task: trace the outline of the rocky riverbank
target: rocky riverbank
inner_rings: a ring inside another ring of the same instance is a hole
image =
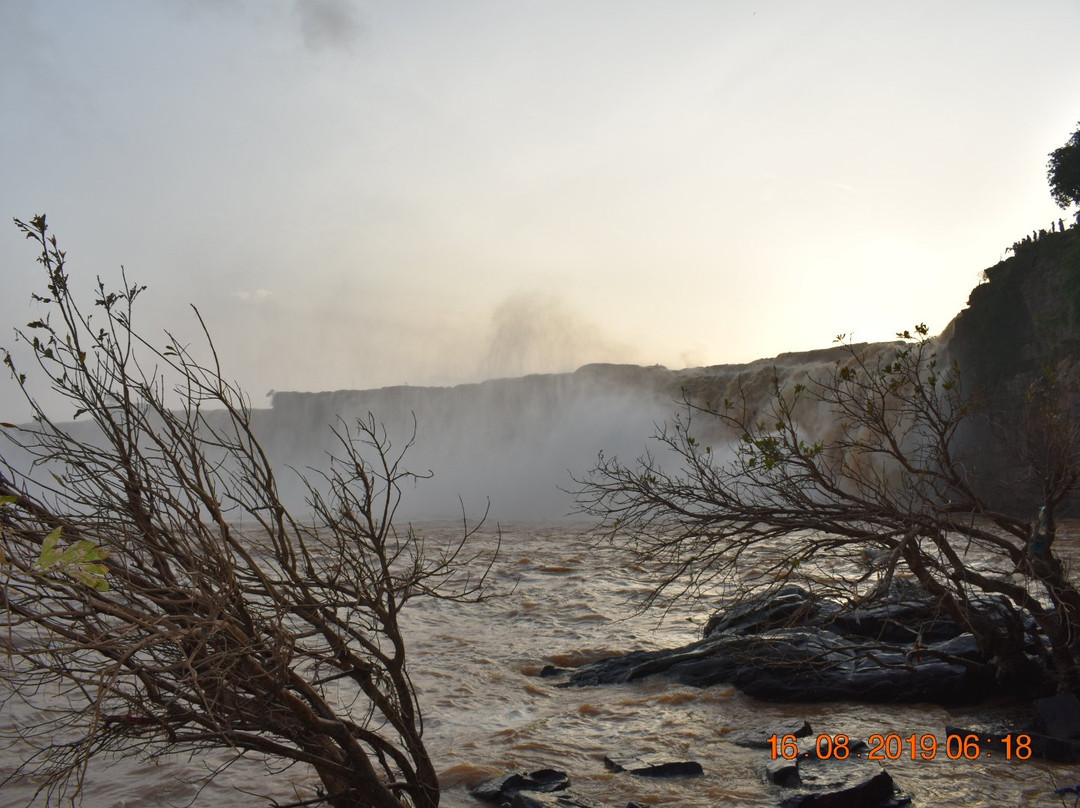
[[[665,675],[683,684],[702,687],[729,683],[756,699],[805,703],[824,701],[911,702],[953,705],[977,703],[991,696],[1033,697],[1047,694],[1048,681],[1042,661],[1045,656],[1033,623],[1023,626],[1027,643],[1020,668],[1006,681],[993,660],[985,655],[970,632],[939,610],[934,602],[913,584],[896,581],[886,596],[854,606],[815,596],[800,587],[791,585],[749,600],[709,621],[701,641],[678,648],[634,653],[598,661],[569,672],[562,686],[581,686],[627,682],[651,676]],[[1003,604],[987,596],[978,607],[1000,621],[1014,619]]]
[[[679,648],[626,654],[596,661],[571,670],[548,667],[541,673],[563,688],[634,682],[657,676],[700,687],[729,683],[758,699],[798,702],[926,702],[947,705],[972,704],[1016,688],[1017,682],[1002,682],[969,633],[938,610],[924,592],[907,582],[897,582],[883,596],[854,608],[792,586],[746,601],[707,622],[702,640]],[[1005,726],[976,721],[964,726],[943,725],[909,737],[895,734],[858,738],[816,732],[809,722],[800,719],[728,732],[724,741],[761,752],[757,769],[765,796],[784,808],[887,808],[916,803],[887,768],[898,759],[987,759],[1080,761],[1080,701],[1072,693],[1034,699],[1028,719]],[[474,798],[508,808],[596,808],[597,803],[573,792],[570,773],[548,769],[504,774],[471,789]],[[644,754],[630,748],[606,754],[603,764],[620,777],[687,778],[711,776],[692,756]],[[1048,680],[1041,673],[1039,641],[1034,625],[1025,625],[1031,676],[1026,689],[1037,696]],[[1010,619],[991,598],[980,604],[986,613]]]

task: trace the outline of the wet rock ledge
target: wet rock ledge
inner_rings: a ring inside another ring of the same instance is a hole
[[[727,683],[760,700],[810,703],[823,701],[918,702],[953,705],[978,703],[1001,689],[989,660],[982,657],[973,636],[937,610],[923,590],[907,582],[895,582],[884,597],[855,609],[824,598],[817,598],[798,586],[786,586],[777,593],[749,600],[708,621],[704,639],[681,648],[634,653],[595,662],[574,670],[560,686],[567,687],[629,682],[658,674],[686,685],[702,687]],[[1036,648],[1030,647],[1027,655],[1033,669],[1038,667]],[[996,604],[989,598],[983,607],[992,615]]]

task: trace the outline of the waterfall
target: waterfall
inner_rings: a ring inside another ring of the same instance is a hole
[[[842,347],[807,352],[791,353],[746,364],[671,370],[658,366],[591,364],[572,373],[533,375],[446,387],[397,386],[378,389],[313,393],[277,392],[270,409],[256,412],[256,432],[277,464],[302,471],[323,468],[333,443],[332,427],[372,414],[399,447],[411,436],[415,415],[416,441],[405,461],[410,471],[433,474],[405,493],[402,513],[410,518],[450,518],[461,515],[459,496],[469,514],[481,514],[489,501],[494,519],[554,519],[570,514],[574,501],[562,490],[572,485],[571,474],[582,474],[593,465],[599,451],[629,462],[649,449],[654,429],[681,409],[684,395],[693,400],[718,402],[735,395],[737,385],[751,397],[753,406],[766,406],[774,377],[785,387],[822,377],[847,356]],[[802,408],[797,414],[801,424],[826,436],[830,415],[820,409]],[[877,356],[891,344],[863,346]]]

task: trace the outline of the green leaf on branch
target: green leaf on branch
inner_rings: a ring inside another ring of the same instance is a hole
[[[81,540],[63,549],[57,549],[62,529],[58,527],[48,534],[43,541],[38,558],[34,566],[42,572],[65,575],[98,591],[108,591],[111,587],[106,579],[108,568],[102,563],[108,556],[108,550],[87,540]]]

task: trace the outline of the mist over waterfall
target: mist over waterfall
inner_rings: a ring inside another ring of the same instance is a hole
[[[431,479],[421,480],[403,496],[403,514],[411,518],[450,518],[461,515],[462,502],[470,516],[482,515],[490,499],[492,519],[551,519],[567,515],[574,503],[560,488],[571,484],[568,470],[581,471],[589,467],[600,449],[625,456],[642,454],[656,421],[664,419],[673,407],[666,369],[625,366],[588,366],[574,373],[534,375],[449,387],[391,387],[373,390],[274,394],[272,410],[259,414],[256,429],[276,463],[302,470],[323,468],[333,443],[332,429],[370,414],[383,425],[395,447],[403,447],[412,434],[415,419],[416,438],[405,459],[405,467],[419,475],[431,471]]]
[[[582,475],[595,463],[598,452],[629,461],[658,446],[651,439],[657,424],[668,420],[681,409],[683,396],[716,402],[735,395],[736,384],[758,406],[766,406],[774,377],[791,384],[824,374],[849,355],[837,348],[787,354],[746,364],[672,370],[657,366],[593,364],[565,374],[541,374],[447,387],[400,386],[369,390],[311,393],[277,392],[270,409],[256,412],[255,429],[275,463],[307,474],[324,467],[334,442],[332,429],[372,414],[399,448],[411,437],[415,415],[416,439],[404,462],[409,470],[434,475],[405,491],[401,514],[408,518],[452,518],[461,516],[461,501],[470,516],[481,515],[490,499],[491,519],[553,519],[572,514],[573,499],[561,489],[572,487],[571,473]],[[296,474],[283,471],[279,476],[288,499],[297,501],[302,495]],[[810,430],[828,430],[827,414],[808,411],[798,414]]]

